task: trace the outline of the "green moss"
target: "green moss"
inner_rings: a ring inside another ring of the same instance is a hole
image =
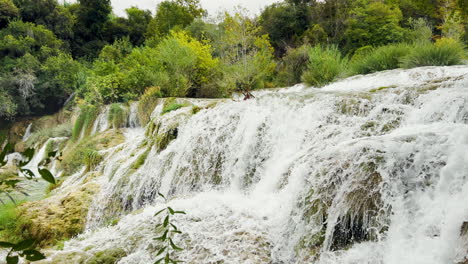
[[[99,108],[93,105],[85,105],[81,107],[81,109],[80,114],[75,122],[72,133],[72,139],[75,141],[79,139],[81,135],[82,131],[83,132],[85,136],[90,134],[91,129],[93,124],[99,113]]]
[[[193,107],[192,105],[192,114],[196,114],[203,109],[199,107],[194,105]]]
[[[374,93],[378,91],[380,91],[391,88],[396,88],[396,86],[382,86],[384,87],[374,88],[376,89],[372,89],[368,92]]]
[[[149,153],[149,149],[148,149],[138,157],[134,163],[132,164],[131,168],[135,170],[139,169],[145,162]]]
[[[173,104],[170,104],[164,107],[162,111],[162,115],[163,115],[169,112],[174,111],[181,108],[186,106],[186,105],[175,103],[171,103]]]
[[[156,137],[155,143],[158,150],[159,151],[161,151],[167,148],[167,147],[172,140],[176,139],[178,134],[178,129],[176,128],[172,128],[174,129],[169,129],[167,132],[158,134]]]
[[[111,105],[109,109],[108,120],[114,129],[120,128],[125,126],[127,122],[128,116],[128,111],[119,104],[115,103]]]
[[[53,245],[62,240],[68,239],[82,232],[85,226],[89,206],[92,201],[94,194],[98,191],[99,187],[95,184],[88,183],[77,190],[64,196],[59,196],[51,197],[47,199],[39,201],[26,203],[18,207],[18,229],[26,236],[39,241],[42,246],[48,246]]]
[[[102,251],[98,252],[90,259],[85,263],[87,264],[115,264],[119,260],[126,256],[127,254],[124,250],[119,248],[114,248],[116,249],[109,249]]]

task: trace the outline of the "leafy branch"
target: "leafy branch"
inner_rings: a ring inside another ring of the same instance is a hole
[[[175,252],[184,250],[180,247],[179,247],[173,242],[173,238],[177,235],[183,233],[171,221],[173,217],[177,214],[187,214],[183,211],[176,211],[170,207],[166,206],[167,207],[157,212],[154,216],[157,216],[162,213],[166,213],[164,220],[160,223],[156,225],[156,229],[160,230],[161,235],[153,240],[158,240],[162,242],[163,246],[158,250],[156,257],[162,256],[153,264],[158,264],[162,263],[167,264],[173,263],[174,264],[182,262],[178,260],[174,257]],[[164,200],[167,205],[167,200],[165,196],[160,193],[158,193]]]
[[[0,248],[10,248],[10,250],[6,257],[6,264],[15,264],[19,263],[19,258],[21,257],[27,260],[32,262],[42,260],[46,258],[42,253],[35,249],[34,245],[36,241],[28,239],[20,242],[16,244],[5,242],[0,242]]]

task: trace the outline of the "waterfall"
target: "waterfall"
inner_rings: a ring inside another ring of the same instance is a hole
[[[106,106],[101,110],[94,123],[93,126],[92,130],[91,135],[107,130],[110,126],[109,125],[108,119],[109,111],[109,106]],[[81,132],[84,133],[84,130]]]
[[[27,127],[25,131],[25,133],[22,140],[24,141],[22,142],[29,140],[27,139],[31,136],[32,124],[31,122]]]
[[[140,126],[140,124],[138,116],[138,102],[132,102],[130,105],[128,119],[127,124],[128,122],[128,127],[133,128],[141,127]]]
[[[154,109],[152,123],[144,129],[133,126],[124,130],[126,142],[109,150],[104,164],[99,168],[103,176],[97,179],[102,188],[89,211],[87,232],[67,242],[64,251],[87,255],[107,249],[122,248],[128,254],[117,263],[153,263],[156,259],[154,226],[162,219],[153,215],[164,206],[156,193],[160,192],[170,198],[170,207],[188,212],[174,220],[183,234],[174,241],[185,249],[178,254],[179,259],[187,263],[247,263],[394,264],[401,263],[430,264],[461,263],[468,254],[459,233],[468,216],[468,66],[428,67],[407,70],[396,70],[349,78],[318,89],[299,85],[289,88],[256,92],[256,99],[240,102],[222,101],[215,107],[208,107],[209,101],[192,101],[203,109],[195,113],[188,106],[162,115],[160,104]],[[152,143],[170,132],[174,139],[164,145]],[[142,154],[148,154],[140,168],[133,165]],[[106,226],[106,219],[120,218],[117,226]],[[63,254],[57,250],[51,257]]]

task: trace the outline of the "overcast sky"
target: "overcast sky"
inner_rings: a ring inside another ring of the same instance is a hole
[[[200,0],[203,8],[207,9],[210,16],[214,16],[219,12],[217,11],[232,10],[236,6],[240,5],[248,10],[250,14],[254,15],[259,13],[265,6],[280,1],[278,0]],[[121,16],[125,14],[124,10],[129,7],[136,6],[142,9],[149,9],[154,13],[157,4],[163,0],[112,0],[114,11],[117,15]]]

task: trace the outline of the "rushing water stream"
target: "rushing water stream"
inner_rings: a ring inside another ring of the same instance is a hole
[[[186,263],[298,263],[441,264],[462,262],[468,254],[460,235],[460,228],[468,219],[468,66],[434,67],[392,71],[350,78],[319,89],[297,86],[285,89],[257,92],[256,99],[243,102],[227,101],[189,116],[185,107],[161,116],[161,104],[153,111],[154,122],[160,124],[160,132],[177,120],[176,138],[165,149],[151,148],[144,164],[136,169],[131,166],[146,150],[148,135],[136,119],[137,106],[132,104],[129,128],[124,129],[126,143],[105,151],[108,156],[99,168],[103,176],[95,180],[102,186],[89,212],[87,232],[65,244],[64,252],[86,254],[113,248],[122,248],[128,255],[117,263],[153,263],[156,258],[154,225],[162,219],[153,216],[163,205],[156,193],[160,192],[171,198],[170,206],[188,213],[174,219],[183,233],[175,242],[185,248],[177,257]],[[97,120],[93,132],[104,131],[107,127],[106,108]],[[78,173],[66,181],[62,189],[78,183],[83,173]],[[106,226],[109,219],[121,218],[116,226]]]

